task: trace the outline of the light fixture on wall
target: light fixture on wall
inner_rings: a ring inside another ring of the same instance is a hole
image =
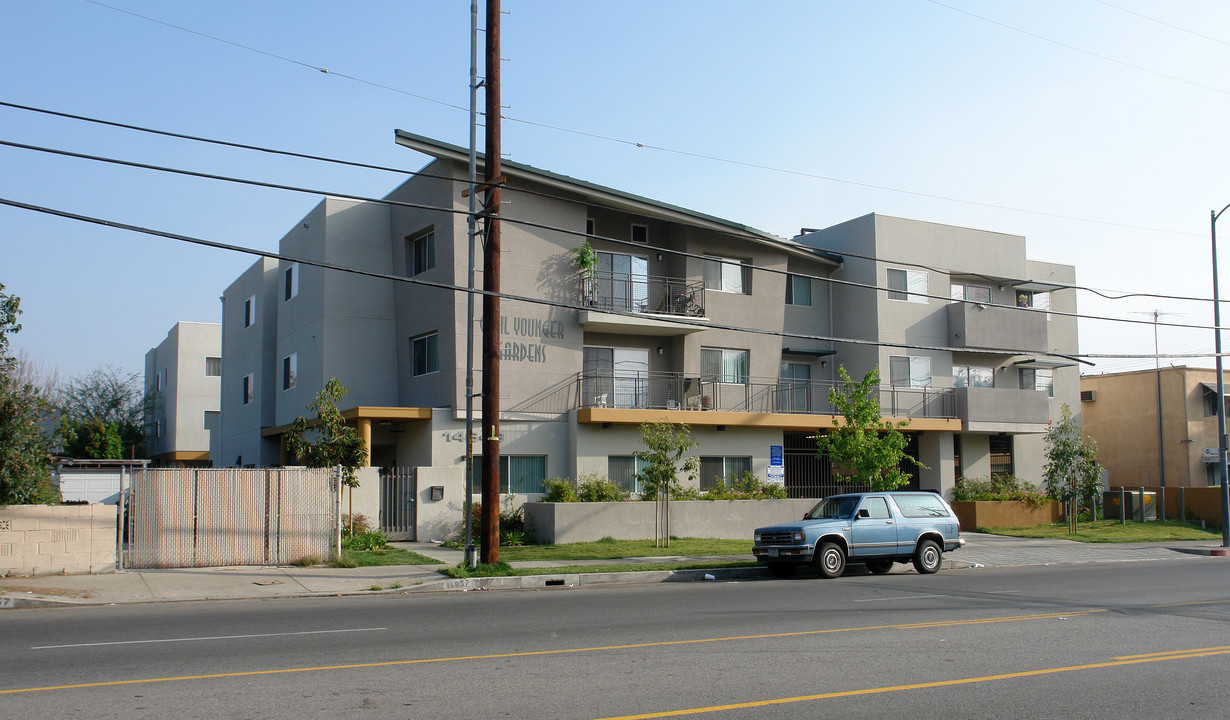
[[[821,366],[822,368],[826,368],[827,366],[827,361],[825,360],[821,360]]]
[[[661,262],[663,259],[663,254],[658,252],[656,256],[657,260],[657,261]]]
[[[660,356],[664,355],[664,348],[660,346],[658,347],[657,348],[657,354]]]

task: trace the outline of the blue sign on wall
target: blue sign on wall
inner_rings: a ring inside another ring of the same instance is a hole
[[[783,446],[779,445],[770,445],[770,466],[783,466]]]

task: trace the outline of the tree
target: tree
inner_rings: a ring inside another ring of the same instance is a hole
[[[683,490],[678,476],[681,472],[690,480],[694,479],[699,469],[699,459],[685,454],[698,444],[690,435],[690,429],[687,425],[664,422],[641,423],[640,432],[646,450],[636,451],[634,456],[646,465],[637,475],[642,487],[641,497],[644,501],[679,495]]]
[[[358,487],[357,468],[364,464],[368,456],[368,451],[357,429],[348,425],[337,405],[349,391],[335,378],[331,378],[306,408],[314,412],[317,419],[310,421],[301,416],[297,417],[286,434],[287,449],[308,467],[342,467],[342,484],[351,489],[349,514],[353,524],[353,488]],[[305,439],[309,434],[313,436],[313,440]]]
[[[67,456],[77,458],[102,459],[123,459],[125,445],[117,424],[113,423],[105,423],[99,420],[89,420],[91,421],[63,423],[61,427],[64,438],[64,451]]]
[[[9,355],[9,337],[22,329],[17,319],[20,314],[20,298],[3,293],[4,285],[0,283],[0,505],[23,504],[45,504],[58,502],[58,494],[50,484],[49,443],[40,426],[50,411],[35,385],[18,377],[16,358]]]
[[[902,469],[902,462],[909,462],[922,469],[927,468],[904,451],[908,441],[899,429],[909,424],[905,421],[892,422],[882,419],[878,393],[879,375],[876,366],[867,372],[862,381],[855,384],[842,364],[838,370],[843,383],[830,389],[828,400],[838,411],[833,430],[817,437],[818,453],[827,453],[833,466],[845,469],[848,473],[838,476],[842,481],[866,483],[875,491],[891,490],[908,483],[911,477]]]
[[[1082,436],[1080,428],[1072,415],[1071,409],[1066,403],[1061,406],[1061,421],[1048,429],[1045,440],[1047,462],[1044,466],[1044,476],[1048,495],[1064,504],[1070,533],[1077,533],[1078,502],[1083,498],[1095,498],[1100,485],[1100,466],[1097,461],[1097,443],[1091,438],[1087,439]]]
[[[60,403],[63,412],[60,431],[65,439],[65,453],[78,457],[117,459],[145,454],[145,434],[143,423],[149,398],[143,393],[141,376],[136,373],[129,373],[110,365],[104,365],[85,375],[72,378],[62,389]],[[110,442],[98,442],[100,430],[97,423],[107,427],[100,431],[105,435],[113,434],[120,440],[118,449]],[[83,434],[88,440],[79,442],[76,437]]]

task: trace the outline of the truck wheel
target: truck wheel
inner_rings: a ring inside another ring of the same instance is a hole
[[[916,570],[921,574],[931,574],[936,572],[940,569],[942,553],[939,547],[933,540],[922,540],[917,547],[913,559],[913,564]]]
[[[843,574],[846,563],[846,558],[845,554],[840,546],[831,542],[821,543],[817,551],[815,560],[818,572],[822,577],[831,579],[839,577]]]
[[[797,565],[793,563],[767,563],[768,572],[774,577],[779,578],[789,578],[795,575]]]
[[[894,563],[892,560],[880,560],[876,561],[870,561],[865,564],[869,572],[873,574],[886,574],[891,570]]]

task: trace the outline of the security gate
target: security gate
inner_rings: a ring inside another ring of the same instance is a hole
[[[417,541],[416,521],[417,479],[413,468],[403,467],[380,467],[380,519],[381,529],[390,540],[409,541]]]

